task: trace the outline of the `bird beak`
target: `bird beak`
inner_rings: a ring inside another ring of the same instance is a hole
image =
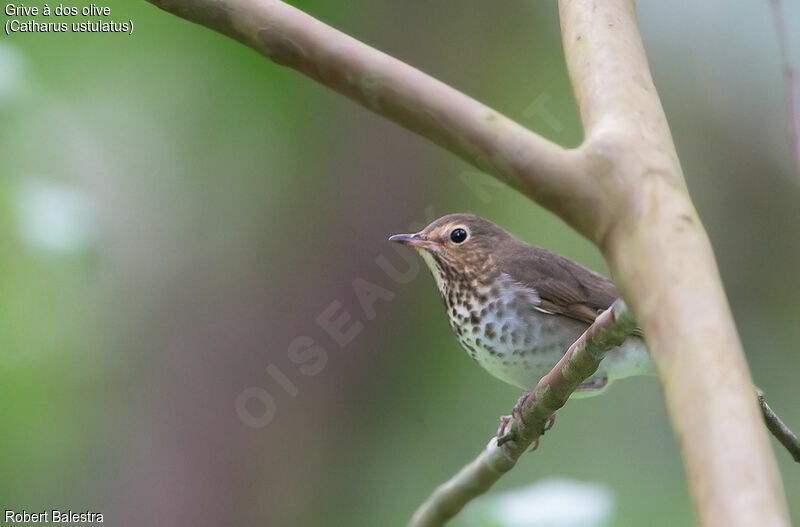
[[[418,248],[425,248],[437,246],[440,246],[441,244],[429,240],[419,233],[414,234],[397,234],[390,237],[389,240],[394,242],[401,243],[408,246]]]

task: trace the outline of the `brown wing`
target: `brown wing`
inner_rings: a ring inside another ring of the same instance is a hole
[[[535,290],[541,299],[540,308],[549,312],[569,317],[590,324],[594,321],[598,314],[609,307],[618,296],[614,284],[607,278],[555,253],[514,240],[515,243],[504,251],[511,256],[500,262],[501,271],[506,273],[515,280]]]

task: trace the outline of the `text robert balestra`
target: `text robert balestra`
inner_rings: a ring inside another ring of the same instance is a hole
[[[4,519],[7,524],[49,523],[103,523],[104,519],[103,514],[87,510],[85,511],[77,511],[52,509],[48,511],[43,511],[31,512],[24,509],[19,511],[6,509],[4,512]]]

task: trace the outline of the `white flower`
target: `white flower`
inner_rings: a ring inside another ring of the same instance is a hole
[[[468,525],[478,526],[487,525],[502,527],[600,527],[608,524],[616,507],[613,492],[606,486],[594,483],[582,482],[560,478],[550,478],[520,489],[490,495],[476,502],[474,508],[467,512]]]

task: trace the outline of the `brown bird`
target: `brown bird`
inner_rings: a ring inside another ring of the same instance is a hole
[[[499,379],[526,390],[533,390],[540,379],[552,369],[569,347],[618,296],[614,285],[609,279],[567,258],[521,241],[490,221],[474,215],[459,213],[441,217],[416,234],[397,234],[388,239],[412,247],[420,253],[432,273],[445,306],[450,325],[462,347],[486,370]],[[629,376],[652,374],[652,365],[643,340],[638,336],[633,336],[608,353],[595,375],[584,384],[580,393],[588,395],[597,393],[611,381]]]

